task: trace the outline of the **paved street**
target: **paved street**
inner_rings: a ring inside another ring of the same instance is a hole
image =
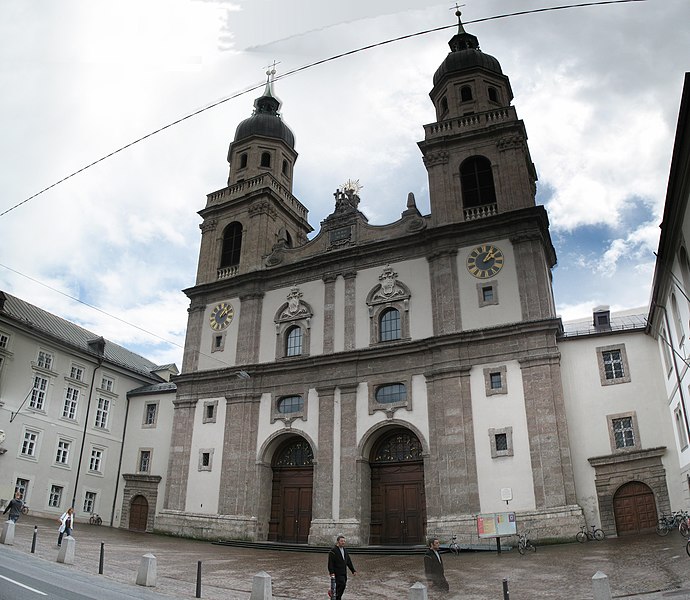
[[[508,577],[511,600],[567,599],[591,599],[591,578],[599,569],[609,576],[614,597],[626,597],[690,599],[690,560],[685,551],[685,540],[673,532],[663,539],[653,534],[631,539],[613,539],[597,542],[540,547],[535,554],[520,556],[515,550],[501,554],[464,552],[460,556],[444,555],[447,576],[452,590],[446,599],[501,600],[502,580]],[[101,540],[105,543],[105,578],[133,585],[141,555],[152,552],[158,559],[158,585],[154,591],[175,598],[195,598],[197,561],[202,560],[202,597],[211,600],[249,600],[253,575],[263,570],[272,576],[274,597],[295,600],[327,598],[326,555],[236,548],[200,542],[93,526],[78,523],[74,533],[77,544],[75,565],[58,567],[97,575]],[[345,598],[349,600],[368,600],[378,598],[408,598],[407,589],[417,581],[423,581],[422,556],[374,556],[353,554],[353,560],[359,575],[350,578]],[[22,553],[29,556],[34,525],[38,526],[37,558],[54,563],[58,552],[56,547],[57,523],[24,515],[17,525],[13,553]]]

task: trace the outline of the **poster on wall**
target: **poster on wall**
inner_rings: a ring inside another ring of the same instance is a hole
[[[477,516],[477,529],[479,538],[492,538],[511,535],[517,535],[516,517],[514,512],[503,512],[501,513],[495,513],[481,514]]]

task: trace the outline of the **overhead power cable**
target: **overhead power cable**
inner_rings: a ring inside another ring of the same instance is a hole
[[[30,196],[0,213],[0,217],[5,215],[71,178],[121,152],[151,137],[202,113],[250,92],[264,87],[265,83],[261,83],[245,89],[206,106],[157,129],[97,159]],[[443,26],[389,39],[345,52],[298,67],[275,77],[275,80],[280,80],[305,70],[355,54],[378,47],[408,39],[448,29],[457,27],[457,23],[450,25]],[[546,7],[508,13],[467,21],[465,25],[531,14],[586,7],[639,2],[644,2],[648,0],[602,0],[598,1]]]

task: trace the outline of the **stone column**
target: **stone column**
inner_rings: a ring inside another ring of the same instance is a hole
[[[329,274],[323,277],[324,287],[324,329],[323,350],[325,354],[334,353],[335,317],[335,284],[337,276],[333,274]]]
[[[561,379],[559,357],[554,349],[554,354],[520,360],[524,394],[525,410],[527,421],[536,508],[556,507],[576,503],[575,489]]]
[[[356,272],[345,272],[343,275],[345,281],[344,316],[344,350],[346,351],[355,349],[356,345],[356,280]]]
[[[361,511],[361,491],[355,483],[357,479],[357,416],[356,409],[357,383],[351,384],[342,384],[338,386],[340,390],[341,425],[340,444],[340,519],[359,519]]]
[[[318,444],[315,460],[312,514],[312,519],[325,520],[333,520],[333,510],[333,444],[334,422],[334,394],[336,389],[332,386],[316,388],[319,400]]]
[[[255,515],[256,503],[259,493],[257,471],[257,435],[261,394],[250,390],[240,390],[226,394],[226,413],[219,504],[219,514],[251,517]],[[246,533],[253,536],[254,531]]]
[[[550,266],[547,264],[543,239],[539,233],[533,232],[527,234],[511,237],[511,242],[515,256],[522,313],[522,319],[526,321],[556,318],[555,309],[550,273]]]
[[[457,249],[453,248],[435,252],[427,257],[429,263],[432,309],[432,318],[434,335],[441,335],[460,331],[462,326],[457,264]]]
[[[239,323],[238,328],[238,336],[236,358],[236,364],[249,364],[258,362],[259,355],[262,311],[263,293],[250,293],[240,297],[241,306]]]
[[[438,519],[446,516],[472,513],[480,510],[470,385],[470,366],[459,369],[439,370],[426,374],[430,438],[430,455],[425,464],[425,481],[427,504],[427,518]]]
[[[182,372],[187,373],[195,371],[198,369],[199,356],[201,343],[201,338],[204,325],[204,319],[205,305],[201,304],[195,299],[190,304],[188,311],[188,319],[182,365]]]
[[[216,233],[217,221],[215,218],[207,218],[199,226],[202,233],[200,246],[196,285],[213,282],[217,280],[217,271],[219,264],[218,248],[222,245],[222,237],[219,239]]]
[[[186,496],[189,471],[192,435],[194,428],[194,420],[197,398],[184,395],[178,390],[178,396],[173,402],[174,406],[173,421],[164,506],[166,509],[184,511],[186,506]]]

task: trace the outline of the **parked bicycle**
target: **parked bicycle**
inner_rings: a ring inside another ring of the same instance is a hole
[[[21,513],[24,515],[28,515],[29,513],[29,506],[25,504],[24,504],[21,510]]]
[[[591,526],[592,532],[588,531],[586,525],[582,525],[580,528],[580,532],[576,533],[576,540],[581,543],[591,540],[602,541],[605,537],[605,533],[594,525]]]
[[[458,555],[460,554],[460,547],[458,543],[457,542],[457,536],[453,535],[448,545],[448,552]]]
[[[656,528],[656,533],[661,536],[667,535],[670,530],[678,528],[679,532],[687,538],[690,531],[690,517],[686,511],[677,511],[669,515],[662,515],[659,519]]]
[[[96,513],[91,513],[90,520],[89,518],[89,523],[92,525],[98,525],[98,526],[102,525],[102,518]]]
[[[523,556],[527,551],[536,552],[536,548],[528,537],[530,530],[528,529],[519,534],[518,545],[518,552]]]

